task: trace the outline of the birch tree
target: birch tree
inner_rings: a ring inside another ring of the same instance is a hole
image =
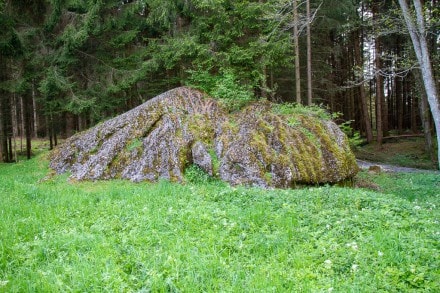
[[[439,170],[440,168],[440,103],[437,89],[433,74],[428,46],[426,38],[426,33],[425,24],[421,1],[419,0],[413,0],[413,10],[411,10],[406,0],[398,0],[406,25],[410,35],[413,46],[420,68],[422,74],[423,82],[431,112],[433,117],[437,135],[438,153],[438,158]]]

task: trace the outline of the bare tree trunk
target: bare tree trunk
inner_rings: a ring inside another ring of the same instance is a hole
[[[20,109],[21,107],[20,116],[20,151],[23,152],[23,138],[25,131],[25,120],[24,116],[25,111],[23,99],[23,96],[20,96]]]
[[[5,111],[6,107],[6,95],[4,90],[0,88],[0,162],[7,162],[7,149],[8,145],[7,144],[6,125],[5,121],[6,119],[4,111]],[[6,61],[0,53],[0,82],[2,82],[7,79],[6,74]]]
[[[403,121],[404,103],[404,99],[402,93],[403,93],[402,88],[403,82],[401,77],[396,77],[395,80],[395,94],[396,98],[397,118],[397,125],[398,133],[401,134],[403,133]]]
[[[5,115],[3,110],[4,108],[2,104],[1,97],[0,100],[0,148],[0,161],[3,162],[8,162],[8,146],[7,135],[5,119]]]
[[[46,118],[46,131],[49,138],[49,150],[52,150],[53,148],[53,139],[52,134],[51,117],[50,119],[47,115]]]
[[[298,4],[297,0],[293,0],[293,6],[294,22],[293,29],[294,39],[295,61],[295,74],[296,88],[295,86],[296,92],[296,101],[299,105],[300,104],[302,103],[301,98],[301,87],[300,68],[299,47],[299,41],[298,20],[298,10],[297,6]]]
[[[389,96],[385,97],[385,94],[382,86],[382,92],[383,94],[381,102],[382,102],[382,107],[381,105],[382,110],[382,114],[383,132],[383,136],[388,136],[389,134],[389,111],[388,104]],[[384,84],[384,79],[382,76],[382,81]]]
[[[417,122],[418,104],[419,102],[416,96],[417,95],[413,95],[411,101],[411,131],[414,133],[418,133]]]
[[[11,110],[12,129],[13,145],[13,157],[17,163],[18,161],[16,144],[16,139],[18,135],[18,131],[17,114],[17,106],[16,97],[14,93],[12,97]]]
[[[58,145],[57,130],[54,123],[53,124],[53,120],[51,124],[52,126],[52,130],[54,141],[54,146],[57,146]]]
[[[65,131],[66,137],[69,137],[73,135],[74,133],[75,123],[74,118],[75,118],[73,114],[68,112],[66,114],[65,120],[66,118],[66,129]]]
[[[26,153],[27,159],[30,159],[32,154],[31,153],[31,147],[32,149],[31,142],[32,135],[31,130],[31,116],[30,105],[31,101],[29,101],[29,97],[25,95],[24,102],[24,110],[23,108],[24,116],[24,124],[26,140]]]
[[[263,67],[263,78],[261,82],[262,82],[262,86],[261,93],[262,98],[267,99],[268,95],[267,75],[267,67],[265,64]]]
[[[32,82],[32,95],[33,113],[33,135],[36,139],[38,135],[38,122],[37,109],[37,105],[35,88],[34,79]]]
[[[371,122],[370,115],[368,109],[367,97],[365,91],[364,83],[361,83],[359,87],[360,103],[362,114],[363,120],[362,118],[363,125],[365,129],[367,141],[369,143],[373,141],[373,135],[371,126]],[[355,61],[357,66],[363,69],[363,62],[362,58],[363,54],[362,49],[360,45],[361,39],[360,40],[361,35],[358,30],[355,34],[354,47]]]
[[[376,124],[377,138],[377,142],[380,147],[382,146],[383,138],[383,118],[384,92],[383,77],[380,73],[380,69],[382,68],[381,59],[381,54],[382,50],[380,41],[379,36],[375,36],[374,44],[375,56],[375,69],[376,75],[375,73],[376,85]],[[375,25],[378,25],[376,20],[379,14],[379,2],[375,2],[373,5],[373,21]]]
[[[8,139],[8,146],[9,144],[8,148],[9,150],[8,157],[9,155],[8,162],[12,162],[14,161],[13,158],[13,153],[12,140],[12,136],[9,136]]]
[[[379,55],[380,49],[380,42],[376,39],[375,43],[376,49],[376,57],[375,61],[376,67],[376,119],[377,143],[381,146],[383,141],[383,119],[382,121],[383,112],[382,108],[383,104],[383,77],[380,75],[379,70],[381,68],[380,53]]]
[[[440,103],[431,65],[430,56],[425,35],[426,35],[422,5],[420,0],[413,0],[414,8],[416,15],[416,23],[412,17],[406,0],[398,0],[411,38],[416,56],[421,69],[425,89],[428,101],[434,121],[437,135],[438,153],[438,158],[439,170],[440,168]]]
[[[312,18],[311,20],[310,5],[310,0],[306,0],[307,20],[307,103],[308,105],[312,105],[312,66],[311,61],[312,63],[311,48],[311,24]]]

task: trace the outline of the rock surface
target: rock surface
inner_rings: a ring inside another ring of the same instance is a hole
[[[293,187],[297,184],[333,183],[352,177],[357,173],[358,169],[354,156],[349,148],[347,139],[337,125],[330,121],[311,116],[297,115],[293,117],[274,113],[271,103],[256,103],[235,114],[226,114],[216,101],[195,90],[185,87],[181,87],[166,92],[128,112],[98,125],[85,132],[74,135],[51,153],[50,167],[58,173],[71,172],[71,179],[88,180],[123,178],[135,181],[154,181],[161,178],[176,181],[182,181],[185,168],[195,163],[208,173],[232,184],[241,184],[265,187]]]

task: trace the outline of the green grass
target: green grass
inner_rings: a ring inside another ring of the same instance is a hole
[[[408,292],[415,291],[438,292],[440,281],[440,211],[440,180],[437,174],[387,175],[369,175],[363,172],[358,180],[379,186],[381,192],[359,189],[324,186],[293,190],[265,190],[239,187],[235,188],[197,175],[193,169],[189,183],[182,185],[163,181],[156,184],[115,181],[73,183],[67,181],[67,176],[48,177],[47,161],[44,154],[29,161],[0,166],[0,292],[269,292]]]

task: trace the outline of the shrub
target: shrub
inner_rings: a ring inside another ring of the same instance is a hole
[[[187,85],[197,88],[204,91],[209,95],[219,100],[222,105],[229,111],[237,111],[255,99],[251,86],[240,82],[236,74],[230,69],[225,69],[219,75],[214,75],[205,70],[189,71],[190,77],[187,82]]]

